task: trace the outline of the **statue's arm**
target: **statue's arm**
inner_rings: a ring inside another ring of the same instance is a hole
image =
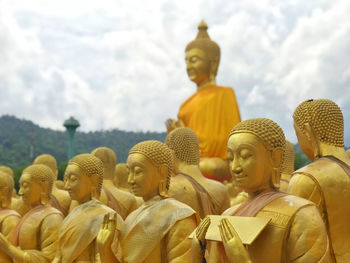
[[[316,204],[317,208],[322,216],[323,213],[322,200],[322,196],[320,190],[317,186],[317,185],[310,177],[305,174],[299,173],[294,173],[289,183],[288,187],[287,192],[292,195],[298,196],[311,201]]]
[[[315,206],[308,206],[299,210],[295,216],[293,221],[289,230],[289,235],[287,241],[287,262],[300,263],[327,262],[331,262],[329,250],[329,242],[323,221]]]
[[[58,237],[58,231],[60,226],[63,219],[60,214],[51,214],[44,219],[41,225],[40,234],[40,238],[41,242],[40,246],[40,250],[21,250],[20,248],[16,247],[9,243],[7,245],[7,252],[9,256],[19,263],[48,263],[52,262],[55,256]],[[4,236],[1,236],[0,239],[3,239]]]
[[[192,252],[192,239],[188,238],[188,237],[195,229],[197,225],[194,215],[186,218],[178,221],[174,225],[170,230],[165,237],[166,250],[168,263],[187,262],[191,262]]]
[[[1,231],[8,240],[10,240],[11,237],[12,239],[13,232],[17,225],[20,220],[19,216],[11,215],[4,219],[4,220],[2,224]]]

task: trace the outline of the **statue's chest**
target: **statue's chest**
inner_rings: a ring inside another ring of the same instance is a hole
[[[21,248],[26,250],[31,249],[39,249],[40,251],[41,237],[41,228],[42,222],[45,216],[39,212],[28,217],[22,225],[22,226],[19,233],[19,245]]]

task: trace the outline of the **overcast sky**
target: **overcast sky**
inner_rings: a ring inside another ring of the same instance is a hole
[[[62,129],[62,122],[72,115],[79,120],[83,131],[117,128],[125,130],[165,131],[164,122],[168,117],[175,118],[180,104],[195,91],[196,87],[187,77],[184,60],[184,47],[196,36],[198,23],[203,19],[208,23],[210,37],[220,45],[222,55],[217,80],[217,84],[234,87],[243,119],[266,116],[280,124],[289,140],[296,142],[292,124],[292,112],[301,101],[311,98],[329,98],[340,106],[344,114],[346,144],[350,146],[350,18],[350,0],[280,0],[239,1],[221,0],[204,1],[198,0],[149,0],[145,1],[117,0],[0,0],[0,115],[9,114],[31,120],[43,127]]]

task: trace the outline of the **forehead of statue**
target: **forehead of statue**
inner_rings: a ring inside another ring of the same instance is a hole
[[[85,173],[77,164],[73,163],[69,163],[66,169],[65,173],[65,177],[68,176],[73,175],[77,176],[86,175]]]
[[[251,133],[247,132],[238,132],[240,133],[235,133],[231,135],[228,141],[228,151],[234,151],[242,147],[248,147],[252,149],[261,150],[266,150],[265,146],[262,141],[259,137]]]
[[[28,182],[32,181],[31,174],[26,172],[22,174],[20,178],[20,182]]]
[[[186,60],[191,58],[192,57],[198,57],[204,60],[207,60],[208,58],[207,54],[203,49],[197,48],[193,48],[188,51],[186,51],[185,56]]]
[[[149,166],[153,166],[155,167],[151,161],[144,155],[140,153],[133,153],[128,155],[127,164],[128,168],[131,168],[135,166],[143,166],[141,167]]]

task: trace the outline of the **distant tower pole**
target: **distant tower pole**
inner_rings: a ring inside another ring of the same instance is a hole
[[[32,163],[34,159],[34,142],[35,134],[33,130],[30,135],[30,163]]]
[[[65,121],[63,125],[66,129],[69,135],[69,141],[68,156],[68,160],[70,160],[73,158],[74,154],[74,137],[76,129],[80,126],[79,122],[71,116],[70,118]]]

